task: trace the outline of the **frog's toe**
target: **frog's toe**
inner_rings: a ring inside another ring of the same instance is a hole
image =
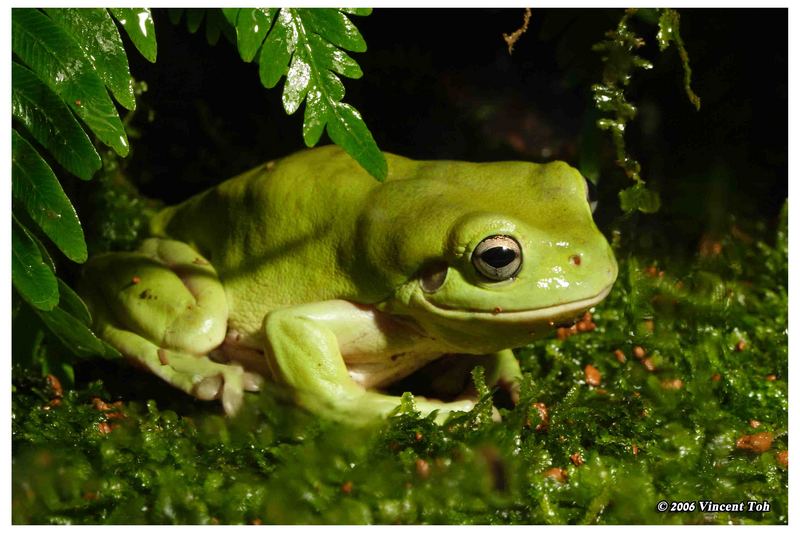
[[[230,365],[225,368],[223,376],[224,381],[221,391],[221,397],[223,408],[226,414],[230,416],[235,415],[242,406],[245,387],[244,382],[245,371],[241,366],[235,365]]]
[[[236,414],[240,408],[243,402],[243,389],[239,386],[229,386],[227,383],[223,390],[222,397],[222,403],[224,411],[227,415],[232,416]]]
[[[216,373],[204,376],[197,383],[192,392],[195,397],[202,400],[213,400],[220,399],[226,414],[233,415],[237,413],[243,402],[244,390],[257,391],[262,379],[257,374],[246,372],[239,365],[220,365]]]
[[[257,373],[245,371],[243,377],[243,387],[245,391],[252,392],[256,392],[260,391],[262,386],[264,382],[264,377]]]
[[[221,375],[213,375],[203,378],[194,388],[193,395],[199,399],[204,400],[213,400],[218,398],[220,390],[223,384],[223,379]]]

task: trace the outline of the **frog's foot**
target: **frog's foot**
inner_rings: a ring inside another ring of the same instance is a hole
[[[203,400],[220,400],[226,414],[231,415],[235,414],[242,405],[246,379],[244,370],[241,366],[216,363],[205,357],[199,357],[170,350],[158,349],[159,360],[159,367],[150,366],[150,370],[172,384],[178,386],[197,398]],[[180,385],[185,382],[185,386]]]
[[[134,362],[172,385],[201,400],[220,400],[227,415],[234,415],[242,405],[244,391],[255,391],[259,389],[263,381],[262,377],[246,370],[238,364],[224,364],[213,361],[208,356],[185,353],[177,350],[161,348],[136,334],[107,325],[102,334],[112,345],[124,347],[121,352]]]
[[[205,375],[194,387],[190,394],[202,400],[216,400],[221,399],[225,412],[230,415],[235,415],[242,403],[243,391],[252,392],[260,391],[264,380],[263,376],[246,370],[235,362],[231,364],[221,364],[217,367],[211,369],[210,375]]]
[[[227,302],[224,290],[213,267],[196,250],[181,242],[162,239],[147,239],[138,252],[104,254],[93,259],[86,265],[80,288],[91,310],[94,328],[98,335],[131,359],[174,386],[201,399],[221,399],[226,413],[234,413],[241,404],[244,390],[257,390],[260,385],[260,377],[245,371],[239,366],[212,361],[208,354],[223,342],[227,326]]]

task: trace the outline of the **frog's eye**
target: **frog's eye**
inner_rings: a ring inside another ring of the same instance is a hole
[[[589,180],[584,178],[586,194],[586,199],[590,206],[592,214],[596,209],[598,204],[597,193],[597,188],[595,184]]]
[[[520,270],[522,263],[521,247],[515,239],[504,235],[494,235],[486,238],[477,245],[472,255],[472,263],[478,272],[492,281],[502,281],[514,277]]]

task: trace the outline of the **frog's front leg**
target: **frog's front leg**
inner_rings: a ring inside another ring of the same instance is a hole
[[[368,376],[360,378],[363,383],[382,382],[383,377],[401,377],[420,367],[438,354],[428,353],[427,340],[411,327],[365,306],[360,306],[341,299],[279,309],[269,313],[265,319],[266,355],[272,376],[277,381],[286,384],[295,396],[297,403],[312,411],[353,423],[364,423],[388,414],[400,405],[400,398],[372,391],[353,379],[353,375],[362,375],[369,367]],[[441,422],[451,411],[467,411],[475,405],[473,400],[445,402],[416,397],[415,406],[423,415],[438,410]],[[344,356],[355,363],[353,367],[361,370],[348,369]]]

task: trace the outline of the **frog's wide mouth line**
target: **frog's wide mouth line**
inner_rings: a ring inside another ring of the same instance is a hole
[[[609,293],[613,287],[613,283],[600,291],[597,295],[583,299],[547,307],[518,311],[494,311],[463,309],[451,309],[435,305],[426,298],[422,297],[423,306],[433,313],[439,314],[454,319],[468,320],[477,318],[480,320],[489,320],[506,323],[519,323],[534,322],[543,320],[554,321],[561,317],[569,317],[595,305],[602,301]]]

